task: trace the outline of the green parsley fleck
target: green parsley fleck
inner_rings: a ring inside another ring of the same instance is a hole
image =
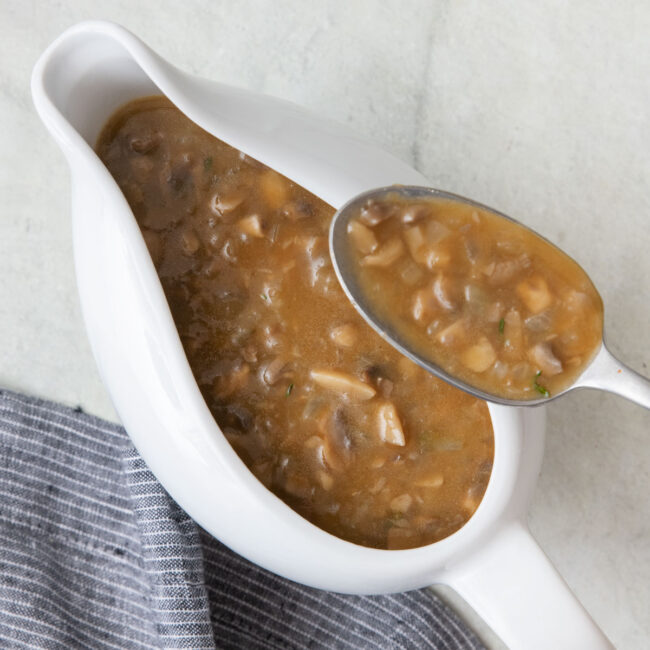
[[[537,371],[537,372],[533,381],[533,386],[537,392],[538,392],[545,397],[549,397],[550,395],[549,391],[544,387],[539,384],[537,380],[541,375],[541,371]]]
[[[285,396],[288,397],[290,396],[294,387],[294,383],[290,383],[286,390]]]
[[[203,159],[203,167],[206,172],[210,170],[212,167],[213,161],[213,157],[209,156]]]
[[[260,296],[263,300],[268,302],[269,301],[269,297],[266,295],[262,293]]]
[[[499,322],[498,329],[500,334],[504,334],[505,322],[504,318],[501,318]]]

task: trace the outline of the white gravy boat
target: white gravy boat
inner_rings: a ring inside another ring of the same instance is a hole
[[[228,444],[204,402],[187,361],[159,281],[130,207],[92,147],[107,118],[123,103],[140,96],[163,93],[196,123],[226,142],[284,174],[336,208],[361,191],[391,183],[428,184],[415,170],[340,126],[314,116],[291,103],[189,76],[163,60],[124,28],[105,22],[85,22],[66,31],[42,54],[33,71],[32,90],[37,111],[66,156],[71,169],[73,229],[76,272],[85,323],[100,373],[123,423],[142,457],[175,500],[205,529],[246,558],[292,580],[326,590],[366,594],[409,590],[440,582],[452,586],[511,648],[576,648],[594,650],[612,647],[529,534],[525,516],[542,461],[545,411],[490,405],[495,439],[494,469],[482,502],[471,520],[452,536],[429,546],[411,550],[389,551],[366,548],[336,538],[303,519],[259,483]]]

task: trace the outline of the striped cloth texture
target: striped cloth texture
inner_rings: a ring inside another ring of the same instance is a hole
[[[374,597],[342,595],[308,588],[269,573],[238,556],[200,528],[174,502],[146,466],[122,428],[70,408],[7,391],[0,391],[0,648],[105,649],[157,648],[292,649],[312,648],[371,649],[476,649],[484,646],[447,606],[428,590]]]

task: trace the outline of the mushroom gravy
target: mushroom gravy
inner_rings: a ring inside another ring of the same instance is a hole
[[[329,256],[327,235],[333,209],[289,180],[203,131],[163,97],[151,97],[129,103],[112,117],[98,138],[97,151],[128,200],[150,252],[197,383],[218,424],[242,460],[262,483],[310,522],[346,540],[371,547],[394,549],[418,547],[441,539],[461,528],[481,502],[491,473],[494,450],[493,432],[487,405],[429,375],[382,340],[357,314],[338,285]]]
[[[518,400],[541,399],[568,388],[592,361],[601,344],[603,328],[603,306],[600,296],[584,270],[565,253],[529,229],[495,213],[458,201],[434,197],[405,197],[393,191],[380,199],[368,199],[347,224],[347,240],[355,263],[353,270],[368,306],[407,341],[415,352],[468,384],[492,395]]]

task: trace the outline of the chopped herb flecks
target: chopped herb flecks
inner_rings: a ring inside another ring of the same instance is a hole
[[[504,318],[501,318],[499,322],[498,329],[500,334],[504,334],[505,322]]]
[[[260,296],[264,301],[269,301],[269,297],[266,295],[262,293]]]
[[[204,170],[207,172],[211,169],[213,163],[213,159],[211,156],[204,158],[203,163]]]
[[[538,379],[541,375],[541,371],[537,371],[537,372],[533,381],[533,386],[537,392],[546,397],[549,397],[550,395],[549,391],[538,383]]]
[[[286,390],[285,396],[288,397],[290,396],[294,387],[294,383],[290,383]]]

